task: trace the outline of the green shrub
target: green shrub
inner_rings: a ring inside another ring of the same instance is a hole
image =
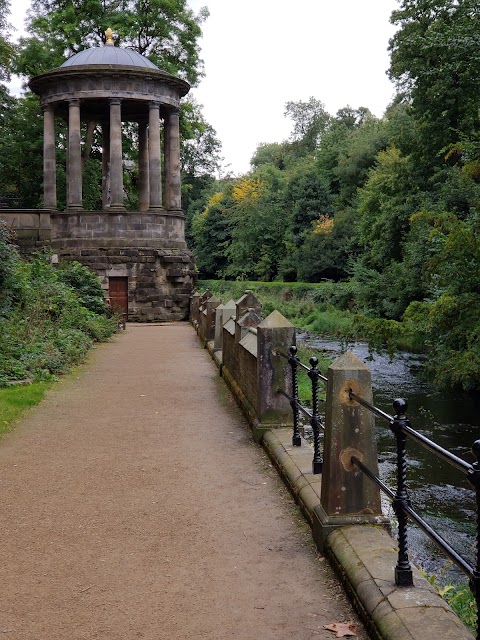
[[[30,261],[24,261],[14,252],[11,256],[8,278],[4,278],[5,286],[10,287],[4,297],[10,301],[9,307],[5,304],[0,335],[0,385],[12,380],[45,380],[67,371],[71,366],[81,362],[94,342],[108,339],[116,330],[116,321],[103,315],[106,310],[100,285],[96,276],[78,263],[64,269],[57,269],[50,264],[47,255],[38,255]],[[0,237],[0,252],[5,251],[6,241]],[[96,314],[95,308],[102,312]]]

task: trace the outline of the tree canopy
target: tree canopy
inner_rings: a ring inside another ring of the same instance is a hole
[[[105,30],[109,27],[113,29],[117,44],[130,48],[147,57],[161,69],[183,78],[195,86],[204,73],[198,41],[201,35],[201,25],[208,16],[208,10],[204,7],[197,15],[188,7],[187,0],[90,0],[86,3],[82,0],[34,0],[29,15],[28,31],[31,35],[20,39],[20,50],[16,65],[17,72],[28,77],[40,74],[60,65],[65,59],[86,48],[100,45],[105,42]]]

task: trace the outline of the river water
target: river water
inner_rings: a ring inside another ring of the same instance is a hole
[[[368,365],[371,370],[375,405],[390,414],[394,413],[392,400],[399,397],[408,400],[408,416],[413,428],[435,442],[468,462],[475,461],[470,449],[473,442],[480,437],[480,399],[461,395],[450,395],[438,391],[432,384],[422,380],[421,373],[422,357],[411,353],[398,353],[392,361],[388,356],[376,355],[370,360],[368,345],[360,342],[348,345],[348,349]],[[412,441],[407,439],[408,465],[407,475],[412,507],[466,559],[475,566],[476,524],[475,495],[464,474],[442,461]],[[417,566],[421,566],[427,573],[438,575],[441,581],[464,580],[464,574],[454,567],[429,539],[414,526],[409,525],[409,549]],[[376,427],[380,472],[381,477],[390,488],[394,489],[396,482],[396,457],[395,440],[386,421],[377,418]],[[346,345],[334,340],[305,337],[301,341],[333,358],[345,350]],[[389,516],[393,515],[390,505],[386,500],[384,508]]]

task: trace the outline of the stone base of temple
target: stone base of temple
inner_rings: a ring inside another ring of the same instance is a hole
[[[103,239],[100,246],[85,248],[60,246],[61,241],[52,241],[52,249],[58,256],[58,260],[75,260],[87,266],[99,276],[102,287],[108,296],[111,279],[124,279],[128,290],[128,321],[149,322],[182,320],[188,317],[189,305],[195,274],[192,254],[187,249],[144,246],[113,246]]]
[[[190,297],[195,280],[194,260],[183,239],[184,215],[180,212],[169,213],[93,211],[75,212],[23,211],[3,210],[0,214],[17,234],[17,241],[22,253],[27,256],[36,251],[46,249],[52,254],[54,262],[77,261],[85,265],[98,275],[106,296],[111,295],[113,282],[124,287],[125,304],[128,308],[128,321],[150,322],[183,320],[188,317]]]

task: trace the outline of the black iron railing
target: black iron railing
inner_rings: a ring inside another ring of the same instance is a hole
[[[412,586],[412,572],[408,556],[408,520],[414,522],[459,569],[468,577],[470,589],[475,598],[477,607],[477,640],[480,640],[480,439],[473,443],[472,451],[477,461],[471,464],[459,458],[413,429],[406,414],[408,403],[403,399],[397,399],[392,403],[396,412],[394,416],[387,414],[363,399],[350,390],[350,398],[388,422],[396,440],[397,456],[397,489],[394,493],[356,457],[352,455],[352,462],[376,484],[392,501],[392,505],[398,521],[398,557],[395,573],[396,584],[400,586]],[[474,567],[466,560],[420,516],[412,507],[409,499],[407,481],[406,442],[408,437],[414,440],[437,457],[447,462],[465,475],[476,492],[477,514],[477,530],[476,563]]]
[[[278,389],[278,392],[289,400],[293,411],[293,425],[292,446],[301,446],[301,437],[299,427],[299,417],[301,413],[308,418],[312,428],[313,436],[314,454],[312,464],[312,473],[319,474],[322,472],[323,464],[321,452],[321,437],[320,430],[324,431],[324,426],[319,413],[319,404],[318,389],[319,379],[326,383],[327,379],[318,369],[318,359],[315,357],[310,358],[310,367],[302,363],[297,354],[297,350],[296,346],[291,346],[289,356],[281,352],[277,351],[277,355],[287,359],[291,367],[292,379],[292,390],[293,396],[288,395],[283,389]],[[311,381],[312,393],[312,409],[310,410],[302,405],[299,400],[298,371],[299,368],[306,371]]]
[[[388,422],[396,441],[397,473],[397,486],[394,492],[354,454],[350,461],[359,468],[391,501],[398,523],[398,555],[395,570],[395,582],[397,586],[413,586],[413,576],[408,551],[408,521],[415,523],[429,538],[468,578],[469,586],[477,604],[477,640],[480,640],[480,439],[473,443],[472,451],[477,461],[471,464],[463,460],[413,429],[406,414],[408,406],[404,399],[393,400],[394,416],[390,415],[364,399],[350,389],[348,397],[378,417]],[[412,508],[408,492],[406,446],[408,437],[464,474],[476,493],[477,515],[476,561],[474,567],[464,558]],[[325,428],[318,413],[318,380],[326,382],[327,378],[318,371],[318,358],[310,358],[310,367],[301,363],[297,355],[297,348],[293,345],[290,349],[290,357],[277,351],[277,354],[287,359],[291,367],[293,394],[292,398],[282,390],[278,391],[290,400],[293,412],[293,429],[292,444],[298,447],[301,443],[299,428],[299,412],[308,417],[314,433],[314,452],[313,473],[320,473],[322,469],[319,442],[319,430]],[[312,412],[300,404],[298,394],[298,368],[306,370],[312,382]]]

